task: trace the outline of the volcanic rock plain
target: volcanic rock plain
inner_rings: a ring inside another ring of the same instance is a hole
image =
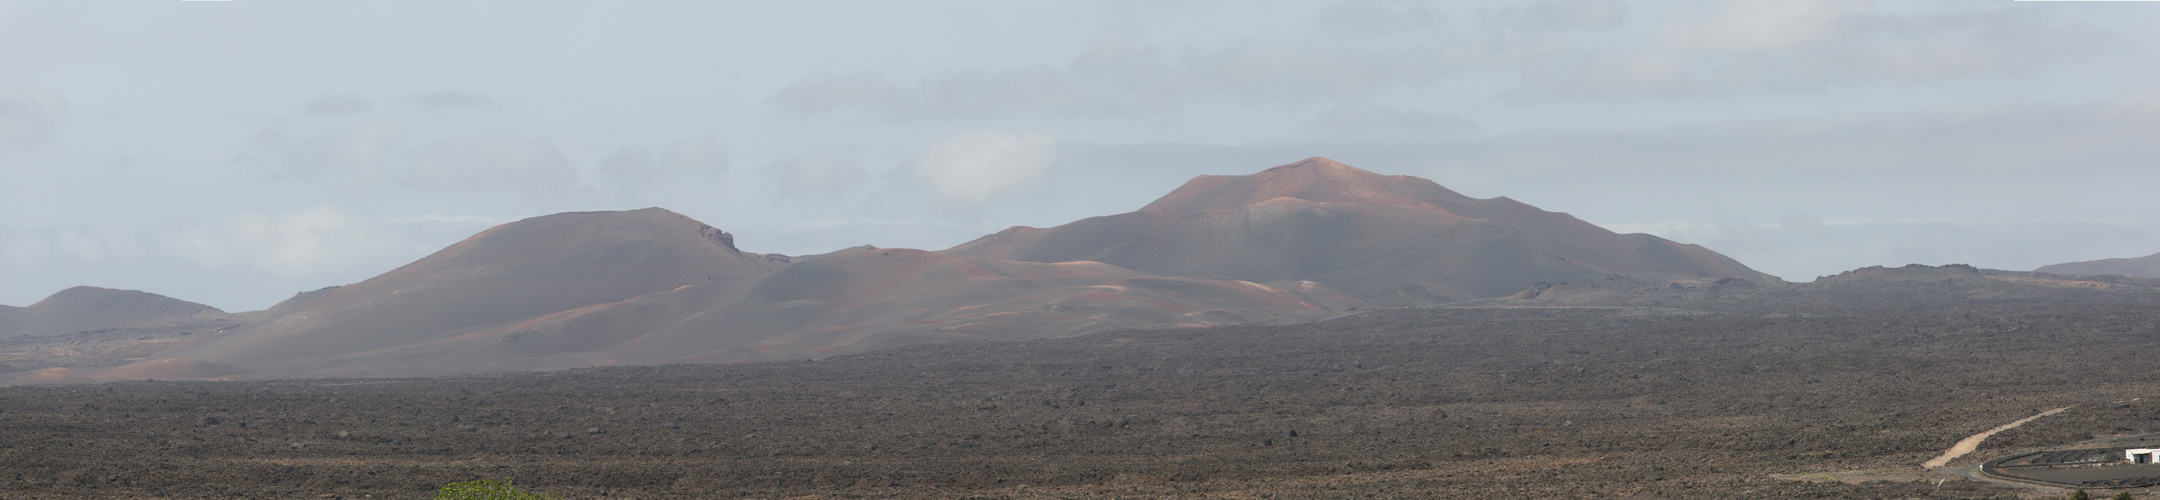
[[[918,345],[803,362],[627,367],[421,379],[319,379],[246,382],[127,382],[0,388],[0,498],[417,498],[448,482],[489,477],[575,498],[1341,498],[1345,497],[1530,498],[2050,498],[2064,494],[1969,481],[1919,466],[1966,436],[2056,407],[2072,408],[1994,436],[1952,467],[1968,466],[2009,453],[2103,436],[2160,432],[2160,373],[2145,367],[2160,354],[2160,281],[1988,272],[1961,266],[1864,269],[1789,287],[1760,287],[1728,282],[1621,291],[1553,286],[1534,294],[1438,307],[1371,310],[1310,324],[1105,332],[1076,338]],[[1845,476],[1855,470],[1876,471],[1866,483],[1788,479]]]

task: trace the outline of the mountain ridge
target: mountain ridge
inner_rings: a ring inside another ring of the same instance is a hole
[[[1084,219],[1052,228],[1013,228],[943,251],[863,247],[801,257],[744,253],[728,232],[664,209],[550,214],[497,225],[421,259],[358,283],[300,293],[268,310],[246,314],[246,324],[92,376],[177,378],[394,377],[636,364],[801,360],[914,343],[1064,337],[1117,329],[1296,323],[1343,315],[1351,309],[1508,297],[1555,284],[1635,289],[1683,281],[1778,285],[1784,283],[1707,249],[1640,234],[1618,235],[1563,213],[1549,212],[1506,198],[1475,199],[1417,177],[1382,175],[1317,157],[1246,176],[1200,176],[1137,211]]]
[[[1679,244],[1649,235],[1613,233],[1563,213],[1547,212],[1508,198],[1473,199],[1424,179],[1407,176],[1384,176],[1318,156],[1244,176],[1200,176],[1136,212],[1088,218],[1052,228],[1014,227],[941,251],[948,254],[1044,262],[1090,259],[1150,273],[1258,281],[1303,280],[1328,284],[1374,304],[1407,305],[1508,296],[1540,282],[1603,283],[1615,276],[1652,274],[1673,277],[1739,278],[1771,286],[1785,282],[1697,245]]]
[[[2160,253],[2141,257],[2115,258],[2055,264],[2039,267],[2034,272],[2069,275],[2117,275],[2147,278],[2160,278]]]

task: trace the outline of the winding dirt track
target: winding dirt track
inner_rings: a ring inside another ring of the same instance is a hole
[[[2022,419],[2018,420],[1966,438],[1957,443],[1942,455],[1924,463],[1922,467],[1930,469],[1941,468],[1953,460],[1975,451],[1978,445],[1994,434],[2012,429],[2039,418],[2059,413],[2067,410],[2071,407],[2063,407],[2050,410]]]

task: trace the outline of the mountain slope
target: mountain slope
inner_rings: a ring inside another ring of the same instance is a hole
[[[1253,283],[1153,276],[1090,261],[1054,264],[951,257],[918,250],[860,248],[800,259],[776,271],[720,277],[709,282],[527,317],[399,345],[276,357],[222,355],[208,358],[267,376],[419,376],[636,364],[801,360],[905,344],[987,339],[1006,340],[1070,336],[1122,328],[1302,322],[1333,314],[1297,292]],[[150,373],[152,361],[92,375]],[[154,363],[181,367],[175,360],[161,359]]]
[[[1201,176],[1136,212],[1087,219],[1052,228],[1015,227],[941,252],[949,255],[1045,262],[1092,260],[1156,274],[1272,282],[1307,280],[1327,284],[1374,303],[1405,305],[1511,295],[1539,282],[1620,283],[1622,277],[1677,278],[1737,278],[1767,285],[1783,282],[1700,246],[1680,244],[1645,234],[1618,235],[1563,213],[1548,212],[1505,198],[1475,199],[1416,177],[1379,175],[1319,157],[1245,176]]]
[[[2160,278],[2160,253],[2148,256],[2132,258],[2118,258],[2057,264],[2040,267],[2034,272],[2070,275],[2116,275],[2151,278]]]
[[[504,323],[706,282],[716,277],[763,272],[782,263],[769,256],[743,254],[734,247],[731,235],[662,208],[631,211],[568,213],[532,218],[497,226],[413,263],[362,282],[341,287],[281,308],[283,313],[236,330],[224,336],[177,348],[163,355],[203,361],[243,363],[330,356],[435,341]]]
[[[212,307],[140,291],[78,286],[61,291],[27,307],[0,306],[0,337],[27,335],[54,335],[119,328],[135,328],[157,326],[183,322],[218,319],[228,316],[225,312]]]
[[[794,260],[740,253],[724,233],[671,212],[649,211],[551,215],[499,226],[431,256],[361,283],[301,294],[263,313],[268,319],[125,366],[90,374],[99,378],[309,377],[322,376],[391,377],[678,362],[726,362],[807,359],[909,343],[1069,336],[1112,329],[1310,321],[1351,300],[1317,284],[1277,287],[1247,282],[1157,276],[1094,262],[1042,263],[954,257],[919,250],[860,248]]]

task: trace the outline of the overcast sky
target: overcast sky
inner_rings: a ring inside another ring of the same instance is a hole
[[[140,289],[237,311],[263,308],[296,292],[369,278],[501,222],[556,212],[666,207],[734,233],[744,251],[808,255],[856,245],[942,249],[1011,225],[1047,226],[1135,209],[1198,174],[1244,174],[1318,155],[1381,173],[1422,176],[1474,197],[1505,196],[1613,229],[1701,244],[1794,282],[1869,265],[1968,263],[2003,270],[2160,251],[2160,3],[1803,1],[1386,1],[760,2],[0,1],[0,304],[27,305],[70,285]]]

